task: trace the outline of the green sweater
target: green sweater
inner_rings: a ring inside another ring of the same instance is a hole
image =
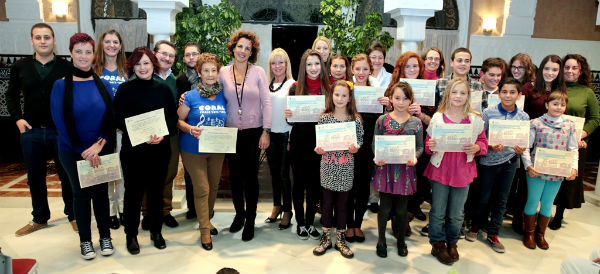
[[[568,102],[566,112],[569,115],[580,117],[584,117],[586,119],[583,130],[587,132],[588,136],[592,134],[595,129],[600,125],[599,103],[592,89],[591,89],[576,82],[567,82],[567,90]]]
[[[173,95],[173,97],[175,100],[176,105],[178,100],[177,93],[177,88],[176,79],[175,77],[171,72],[167,77],[166,79],[162,79],[159,75],[155,74],[153,75],[153,79],[157,82],[166,84],[170,89]]]

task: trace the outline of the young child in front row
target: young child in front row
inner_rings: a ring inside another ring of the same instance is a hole
[[[407,222],[407,207],[410,195],[417,191],[415,167],[418,158],[423,153],[423,127],[420,119],[411,115],[408,111],[408,107],[413,103],[414,98],[411,86],[403,81],[392,86],[386,94],[392,105],[393,111],[378,118],[375,125],[375,135],[415,135],[415,160],[410,160],[405,164],[387,164],[383,160],[375,161],[375,174],[370,185],[380,194],[380,206],[377,218],[379,236],[376,248],[376,254],[380,257],[387,257],[387,249],[385,233],[388,220],[392,209],[400,222],[392,223],[398,232],[397,245],[399,255],[403,257],[407,256],[408,252],[404,239]]]
[[[313,150],[318,154],[322,155],[320,166],[320,172],[322,191],[322,215],[321,220],[323,227],[323,232],[318,246],[313,250],[313,254],[318,256],[324,254],[332,245],[330,233],[333,223],[333,214],[335,210],[337,240],[334,247],[346,258],[353,258],[353,251],[346,245],[345,232],[347,217],[348,202],[349,192],[352,188],[354,176],[354,169],[355,163],[353,154],[356,153],[362,144],[364,134],[361,117],[356,110],[353,92],[353,83],[342,80],[338,80],[333,85],[331,95],[326,97],[326,107],[317,124],[325,124],[349,122],[355,121],[356,125],[356,130],[357,144],[351,144],[347,150],[333,151],[329,151],[325,152],[322,147],[317,147]]]
[[[430,179],[432,188],[432,205],[430,213],[429,232],[429,237],[432,248],[431,254],[444,264],[450,265],[459,260],[457,248],[457,242],[460,238],[460,231],[464,218],[464,206],[468,193],[469,185],[477,175],[476,165],[473,159],[475,155],[485,155],[487,151],[487,140],[484,129],[484,124],[480,114],[471,108],[469,83],[463,78],[454,78],[448,82],[440,104],[437,111],[433,116],[427,129],[428,136],[425,141],[425,152],[432,155],[425,172],[424,176]],[[462,152],[446,152],[434,151],[438,143],[431,137],[435,128],[443,124],[473,124],[473,130],[471,138],[474,142],[462,145]]]
[[[563,119],[562,115],[565,111],[568,100],[567,93],[559,91],[553,91],[548,96],[545,102],[547,113],[531,121],[530,132],[529,148],[523,152],[522,158],[527,174],[527,184],[528,196],[524,211],[524,232],[523,243],[527,248],[535,249],[536,245],[542,249],[550,248],[544,237],[546,228],[551,218],[553,202],[565,177],[538,173],[534,168],[536,148],[544,148],[571,151],[575,152],[572,163],[571,175],[565,180],[573,180],[577,177],[578,161],[578,143],[575,132],[575,127],[572,121]],[[538,205],[540,203],[540,213],[536,216]]]
[[[487,239],[493,250],[499,253],[504,253],[505,249],[498,239],[499,231],[502,223],[507,201],[515,173],[520,164],[519,157],[527,147],[516,146],[511,147],[505,146],[501,143],[494,144],[490,143],[488,153],[480,158],[478,167],[479,181],[479,188],[473,197],[476,197],[473,224],[466,234],[466,240],[472,242],[477,239],[479,228],[487,228]],[[483,117],[485,131],[489,134],[489,126],[490,120],[514,120],[529,121],[529,115],[515,105],[520,96],[520,84],[515,78],[508,78],[498,85],[500,103],[489,107],[484,110]],[[488,216],[491,216],[491,221],[488,226]]]

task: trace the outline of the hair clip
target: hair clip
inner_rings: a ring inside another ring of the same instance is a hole
[[[350,81],[346,81],[346,84],[350,87],[351,91],[353,89],[353,85],[355,85]]]

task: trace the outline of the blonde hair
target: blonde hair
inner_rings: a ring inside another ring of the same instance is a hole
[[[268,58],[268,62],[269,68],[267,74],[269,81],[273,79],[275,77],[274,76],[270,67],[271,63],[275,58],[276,57],[281,57],[285,63],[286,65],[286,78],[289,79],[293,79],[291,68],[291,63],[288,55],[286,51],[281,48],[275,48],[271,53]]]
[[[319,41],[321,41],[325,42],[328,46],[330,50],[330,53],[327,61],[329,61],[330,58],[332,54],[331,54],[333,50],[332,47],[330,40],[326,37],[322,36],[318,36],[314,41],[311,49],[316,50],[316,46]]]
[[[447,83],[442,99],[437,111],[438,112],[442,113],[446,111],[448,107],[450,99],[449,98],[451,93],[455,87],[461,84],[465,85],[467,92],[467,99],[465,103],[462,108],[463,113],[466,115],[473,114],[481,117],[481,114],[473,109],[471,105],[471,90],[469,82],[467,80],[460,78],[454,78]]]

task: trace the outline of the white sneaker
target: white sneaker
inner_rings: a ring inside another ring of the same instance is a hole
[[[80,242],[81,254],[82,258],[88,260],[90,260],[96,257],[96,254],[91,241]]]

